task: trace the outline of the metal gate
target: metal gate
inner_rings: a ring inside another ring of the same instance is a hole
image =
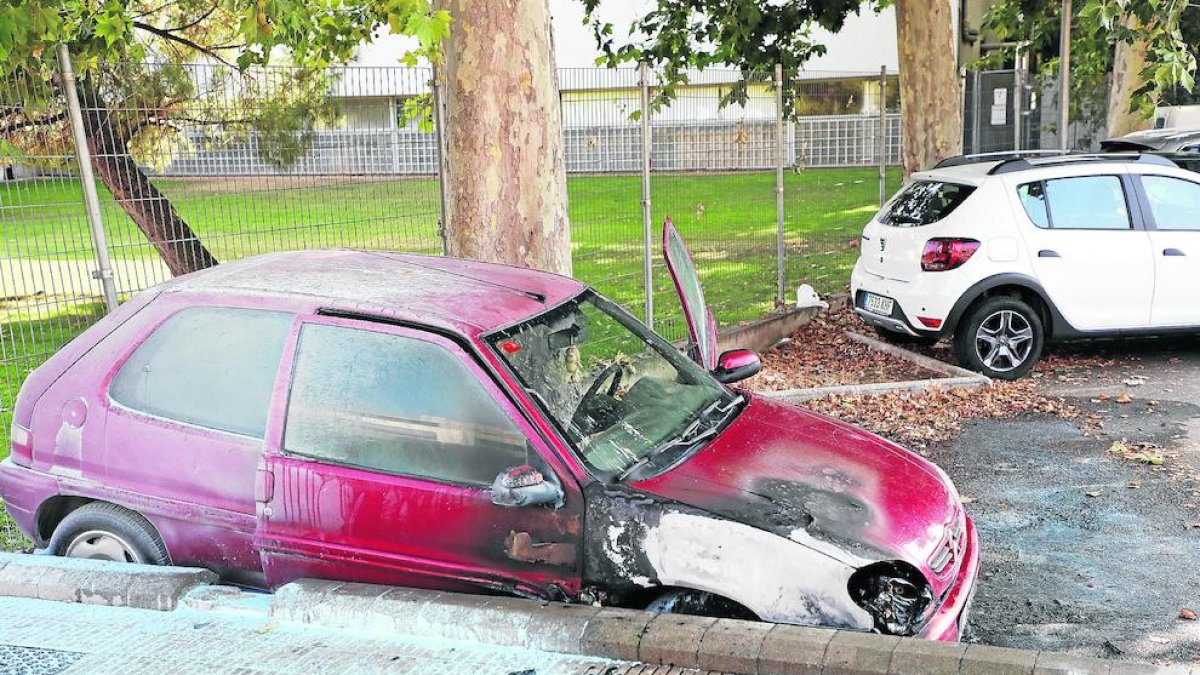
[[[964,92],[964,153],[972,154],[1041,148],[1038,90],[1031,85],[1029,75],[1020,70],[967,71]]]

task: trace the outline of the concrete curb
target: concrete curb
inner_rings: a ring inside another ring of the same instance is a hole
[[[273,621],[313,624],[337,629],[393,631],[419,637],[485,641],[495,645],[551,651],[743,675],[1082,675],[1200,675],[1200,666],[1162,666],[968,644],[942,643],[907,638],[733,620],[543,602],[507,597],[485,597],[316,580],[302,580],[279,588],[270,607]]]
[[[894,344],[851,331],[845,331],[846,336],[851,340],[867,346],[873,349],[905,359],[917,365],[942,374],[950,378],[963,378],[976,380],[981,386],[991,385],[991,379],[979,373],[908,350]]]
[[[0,595],[94,605],[119,606],[162,611],[175,610],[183,596],[196,587],[217,583],[217,575],[206,569],[136,565],[123,563],[63,558],[57,556],[0,553]]]
[[[988,377],[902,348],[886,342],[846,330],[847,338],[876,350],[907,360],[921,367],[944,375],[944,377],[894,382],[845,385],[759,392],[762,396],[790,403],[802,403],[808,400],[838,394],[848,395],[877,394],[898,391],[919,391],[935,387],[973,389],[989,386],[993,383]]]
[[[909,638],[733,620],[535,601],[505,596],[479,596],[320,580],[302,580],[283,586],[270,598],[267,622],[287,622],[360,633],[479,642],[494,645],[669,666],[671,674],[686,668],[740,675],[1200,675],[1200,666],[1163,666],[969,644],[939,643]],[[246,602],[253,595],[229,586],[215,586],[216,577],[211,571],[187,568],[156,567],[18,554],[0,554],[0,595],[166,611],[182,607],[192,611],[263,615],[262,602]]]
[[[760,353],[768,350],[794,333],[813,319],[819,311],[815,306],[804,308],[792,308],[771,313],[751,321],[721,328],[718,332],[718,351],[741,348],[753,350]]]

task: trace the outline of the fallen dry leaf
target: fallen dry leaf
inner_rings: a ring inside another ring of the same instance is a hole
[[[1184,607],[1180,609],[1178,617],[1183,620],[1196,621],[1197,619],[1197,615],[1195,611],[1189,608]]]
[[[958,434],[963,420],[979,418],[1007,419],[1030,414],[1045,414],[1078,422],[1087,427],[1100,428],[1102,424],[1098,417],[1078,410],[1061,399],[1040,395],[1032,378],[1013,382],[996,382],[992,386],[978,389],[936,387],[912,392],[893,391],[877,394],[836,394],[804,402],[805,407],[858,425],[892,440],[921,450],[931,444],[948,440]],[[824,386],[923,379],[940,375],[892,354],[879,352],[845,337],[846,329],[865,333],[865,327],[847,304],[822,313],[795,333],[791,339],[762,355],[763,372],[748,383],[760,392]],[[920,348],[915,351],[948,362],[954,362],[948,346],[941,344],[931,348]]]
[[[1117,397],[1115,401],[1120,404],[1127,404],[1131,403],[1133,399],[1127,394],[1123,393]]]

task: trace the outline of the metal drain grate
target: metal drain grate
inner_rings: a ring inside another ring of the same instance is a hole
[[[4,675],[54,675],[67,669],[84,656],[84,653],[0,644],[0,672]]]

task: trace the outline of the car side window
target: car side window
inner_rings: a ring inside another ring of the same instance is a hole
[[[285,453],[382,472],[478,486],[490,485],[503,470],[529,462],[526,438],[456,354],[439,345],[409,337],[349,327],[311,324],[302,327],[289,399],[283,446]]]
[[[1046,197],[1048,201],[1050,226],[1054,229],[1129,230],[1132,226],[1121,180],[1116,176],[1088,176],[1049,180],[1045,182]]]
[[[1044,229],[1049,228],[1049,216],[1046,201],[1044,185],[1041,181],[1022,185],[1018,187],[1018,196],[1028,216],[1036,227]]]
[[[294,318],[290,313],[225,307],[197,307],[180,311],[162,324],[140,345],[123,365],[110,385],[109,396],[124,407],[182,423],[259,438],[263,437],[272,393],[283,349]]]
[[[1176,178],[1161,176],[1143,175],[1141,179],[1153,217],[1156,230],[1179,230],[1200,231],[1200,184]]]

